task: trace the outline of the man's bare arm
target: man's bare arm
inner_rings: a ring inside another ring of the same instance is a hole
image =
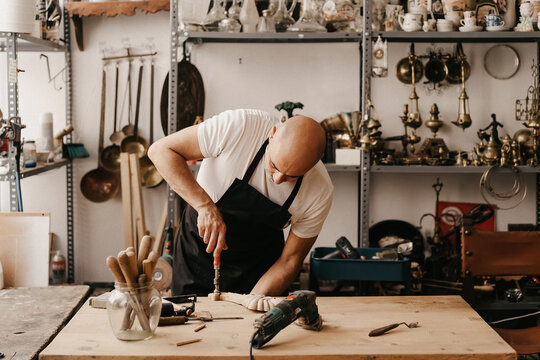
[[[212,252],[216,255],[226,248],[225,239],[226,226],[220,213],[215,204],[207,193],[197,182],[187,164],[187,160],[198,160],[203,158],[198,140],[197,131],[198,125],[193,125],[156,141],[148,150],[148,155],[158,171],[171,188],[198,212],[198,224],[199,234],[207,245],[207,252]]]
[[[294,280],[301,269],[302,263],[316,240],[317,236],[310,238],[300,238],[290,230],[283,252],[276,262],[272,266],[259,280],[252,290],[251,294],[258,294],[270,296],[280,296],[289,286]]]

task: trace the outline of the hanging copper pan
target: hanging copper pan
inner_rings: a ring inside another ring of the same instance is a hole
[[[92,170],[85,174],[81,180],[80,186],[82,194],[89,200],[95,202],[103,202],[110,199],[116,195],[120,187],[120,179],[118,174],[110,172],[101,167],[99,160],[103,148],[104,126],[105,119],[106,75],[105,69],[103,69],[102,80],[101,103],[101,113],[98,149],[98,164],[97,168]]]
[[[139,159],[145,156],[148,148],[148,144],[145,139],[138,135],[139,114],[143,71],[143,65],[141,64],[139,68],[139,75],[137,89],[136,109],[135,114],[134,131],[133,135],[129,136],[123,139],[120,147],[122,152],[126,152],[136,154]]]
[[[140,159],[141,182],[143,187],[151,188],[160,185],[163,181],[162,177],[157,170],[152,162],[149,158],[147,154]],[[151,67],[150,97],[150,131],[149,144],[151,145],[153,142],[154,133],[153,135],[153,125],[154,119],[153,115],[154,107],[154,66],[152,62]]]
[[[193,125],[197,116],[204,116],[205,95],[203,81],[200,73],[196,67],[188,60],[184,59],[178,63],[177,72],[177,97],[176,102],[177,106],[176,110],[177,118],[176,127],[173,129],[175,132],[189,126]],[[168,108],[169,100],[168,96],[169,92],[169,74],[167,74],[162,89],[160,105],[161,123],[163,131],[165,135],[169,135],[169,129]]]

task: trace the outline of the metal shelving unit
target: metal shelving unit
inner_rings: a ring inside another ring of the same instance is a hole
[[[69,15],[64,8],[64,45],[36,38],[26,34],[16,33],[0,32],[0,51],[7,52],[8,118],[18,116],[19,112],[17,75],[18,71],[17,66],[18,53],[23,51],[34,52],[65,52],[66,82],[65,86],[66,98],[66,125],[72,124],[72,100],[70,40]],[[21,179],[40,174],[50,170],[66,166],[67,216],[67,281],[70,283],[74,282],[74,255],[73,206],[73,170],[71,161],[63,160],[51,164],[43,165],[21,171]],[[10,144],[8,157],[9,173],[0,176],[0,181],[9,181],[10,203],[10,212],[18,211],[17,188],[15,178],[15,148]],[[65,137],[68,144],[72,142],[71,133]]]
[[[178,51],[185,41],[198,44],[203,42],[216,43],[291,43],[358,42],[361,56],[360,83],[361,89],[359,102],[362,114],[366,114],[367,104],[371,91],[371,62],[372,40],[380,37],[391,42],[426,42],[431,43],[438,42],[442,43],[463,42],[471,43],[502,42],[530,42],[537,43],[537,53],[539,52],[540,32],[524,33],[508,32],[454,32],[448,33],[426,32],[375,32],[371,31],[372,14],[371,1],[363,0],[364,29],[363,33],[234,33],[208,32],[190,32],[178,31],[178,9],[177,0],[171,0],[170,10],[171,22],[171,59],[169,89],[169,104],[175,104],[176,96],[176,64],[178,60]],[[453,173],[464,174],[471,173],[480,174],[488,167],[423,166],[370,166],[369,152],[363,152],[360,166],[346,166],[331,164],[326,164],[328,171],[351,171],[358,172],[358,223],[359,247],[369,247],[369,203],[370,173]],[[523,166],[519,169],[526,173],[536,173],[537,191],[537,223],[540,224],[540,179],[540,169]],[[169,106],[169,132],[176,130],[176,106]],[[175,215],[174,205],[175,193],[169,189],[169,219],[173,219]]]
[[[435,43],[455,43],[459,42],[468,43],[522,43],[527,42],[536,44],[537,59],[540,59],[540,32],[516,32],[512,31],[492,32],[483,31],[477,32],[461,32],[457,31],[440,33],[436,32],[405,32],[401,31],[391,32],[371,32],[371,1],[364,0],[364,33],[368,35],[364,36],[364,41],[379,37],[390,42]],[[475,173],[482,174],[488,167],[431,166],[373,166],[372,170],[368,166],[363,167],[364,177],[369,178],[369,172],[400,173],[451,173],[458,174]],[[519,166],[521,172],[536,174],[536,225],[540,227],[540,168],[533,168],[525,166]],[[366,68],[363,72],[364,77],[362,83],[363,87],[364,101],[369,97],[371,77]],[[363,219],[361,224],[369,224],[367,209],[369,206],[368,201],[360,203],[367,208],[362,211]],[[371,47],[364,46],[362,55],[364,59],[371,59]],[[364,232],[368,231],[366,226]]]

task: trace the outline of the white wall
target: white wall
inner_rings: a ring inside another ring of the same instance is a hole
[[[300,101],[305,105],[302,113],[320,120],[342,111],[357,110],[359,105],[359,52],[357,43],[334,44],[204,44],[193,46],[192,61],[199,69],[204,81],[206,96],[205,117],[230,108],[251,107],[276,112],[274,105],[285,100]],[[121,48],[126,37],[135,48],[153,39],[158,54],[156,58],[156,73],[155,138],[163,137],[159,120],[159,99],[164,78],[169,68],[169,13],[163,12],[151,15],[139,14],[133,17],[90,17],[84,19],[85,50],[81,53],[73,42],[73,105],[74,141],[84,143],[92,157],[74,160],[75,226],[75,264],[76,282],[91,281],[112,281],[110,273],[105,266],[105,258],[124,247],[121,199],[120,195],[105,203],[92,203],[82,196],[79,186],[82,176],[96,167],[98,135],[102,45],[109,48]],[[527,44],[514,45],[520,53],[523,63],[517,76],[508,81],[497,81],[487,77],[482,67],[483,54],[489,45],[466,45],[465,52],[470,56],[472,75],[467,84],[472,110],[473,126],[464,132],[447,122],[457,115],[458,88],[454,86],[444,91],[443,95],[427,98],[423,90],[418,90],[424,121],[432,103],[437,102],[446,125],[439,133],[451,148],[469,148],[476,140],[476,129],[488,125],[490,112],[496,112],[511,134],[521,125],[513,121],[513,99],[523,96],[531,80],[529,67],[536,48]],[[404,175],[372,174],[371,223],[387,219],[401,219],[416,225],[421,214],[434,210],[434,194],[431,187],[436,175]],[[37,113],[51,110],[55,115],[55,133],[64,126],[63,92],[56,92],[47,83],[45,67],[36,53],[21,55],[21,64],[27,67],[27,72],[21,75],[20,107],[23,120],[28,126],[23,135],[30,139],[37,131]],[[358,194],[357,173],[331,173],[336,191],[334,205],[315,246],[331,246],[339,236],[345,235],[353,244],[357,242],[357,204]],[[23,181],[23,196],[25,209],[52,212],[52,230],[60,236],[60,248],[65,249],[65,169],[60,169],[45,175]],[[400,134],[402,127],[398,116],[409,95],[410,88],[398,82],[394,76],[393,64],[406,54],[407,44],[391,44],[389,53],[390,75],[386,78],[373,80],[373,101],[382,120],[384,137]],[[440,199],[459,201],[482,201],[478,191],[478,175],[440,175],[444,186]],[[154,235],[166,198],[166,187],[164,183],[155,189],[143,189],[147,226]],[[499,213],[497,228],[504,230],[507,222],[534,222],[534,176],[529,176],[529,183],[531,191],[526,203],[511,212]],[[112,131],[112,109],[107,108],[106,140]],[[141,114],[148,114],[148,95],[146,91],[141,106]],[[52,63],[53,72],[61,66],[61,53]],[[148,140],[148,127],[143,123],[140,134]],[[6,89],[2,88],[0,108],[4,109]],[[0,67],[5,68],[5,57],[1,57]],[[425,137],[428,129],[421,129],[420,134]]]

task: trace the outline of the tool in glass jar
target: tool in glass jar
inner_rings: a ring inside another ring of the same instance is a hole
[[[379,336],[384,334],[389,331],[397,327],[402,324],[407,326],[409,328],[415,328],[419,327],[418,322],[414,322],[408,323],[402,322],[400,323],[396,323],[392,324],[372,330],[368,335],[371,337],[375,336]]]

